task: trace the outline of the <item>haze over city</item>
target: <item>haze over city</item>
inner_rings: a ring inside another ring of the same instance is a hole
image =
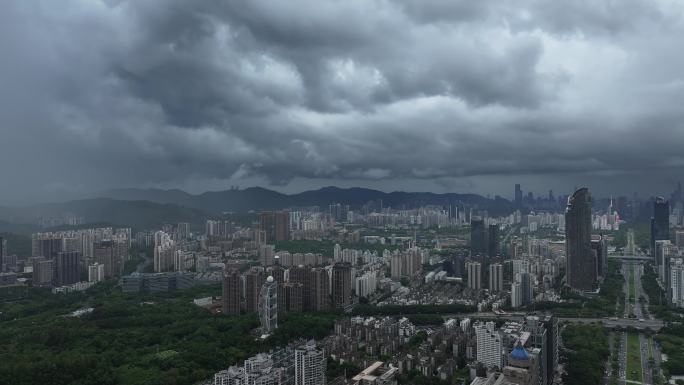
[[[684,3],[670,0],[497,1],[493,0],[0,0],[0,385],[684,385],[684,95]]]

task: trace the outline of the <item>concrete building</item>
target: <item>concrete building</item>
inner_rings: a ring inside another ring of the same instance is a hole
[[[503,367],[502,344],[502,338],[498,330],[496,330],[494,322],[488,322],[484,324],[480,323],[474,327],[477,341],[477,361],[480,362],[489,367],[495,367],[500,369]]]
[[[294,385],[326,385],[326,357],[324,351],[317,349],[314,341],[309,341],[308,343],[300,347],[295,350],[295,374]]]
[[[490,293],[495,293],[503,291],[503,265],[497,263],[489,265],[489,289]]]
[[[88,266],[88,281],[91,282],[100,282],[104,280],[104,265],[96,262]]]
[[[223,271],[222,290],[222,313],[225,315],[240,315],[240,287],[241,279],[239,270],[234,268],[230,268]]]
[[[70,251],[68,252],[59,252],[55,260],[55,282],[56,286],[64,286],[76,283],[80,281],[80,264],[81,254],[77,251]]]
[[[669,240],[669,219],[670,213],[669,206],[669,202],[662,197],[656,197],[656,198],[653,204],[653,215],[651,218],[651,237],[650,241],[651,247],[651,256],[655,259],[655,242],[659,240]]]
[[[468,288],[475,290],[479,290],[482,289],[481,277],[482,277],[481,267],[481,263],[477,262],[467,262],[466,265],[468,284]]]
[[[351,265],[348,263],[337,263],[333,266],[332,273],[332,292],[333,306],[337,308],[346,306],[352,304],[352,293],[351,288],[352,280]]]

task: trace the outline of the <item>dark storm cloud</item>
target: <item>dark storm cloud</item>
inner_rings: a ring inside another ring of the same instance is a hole
[[[4,198],[44,198],[49,194],[123,186],[163,185],[202,188],[216,184],[260,180],[283,187],[294,180],[306,187],[314,180],[393,185],[419,191],[423,186],[474,186],[492,176],[540,175],[553,181],[567,177],[582,183],[582,175],[674,180],[684,166],[682,112],[684,55],[679,55],[684,29],[681,6],[666,2],[628,1],[507,2],[487,1],[303,1],[274,2],[262,0],[200,1],[69,1],[57,3],[39,0],[2,3],[0,15],[0,97],[0,168],[5,177]]]

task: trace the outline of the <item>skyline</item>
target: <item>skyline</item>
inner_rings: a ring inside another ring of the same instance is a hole
[[[672,189],[684,167],[678,144],[684,142],[680,101],[683,95],[680,69],[684,56],[676,54],[684,36],[684,6],[668,2],[591,3],[571,2],[563,7],[529,1],[512,6],[495,2],[429,2],[303,1],[283,6],[262,1],[205,2],[111,2],[74,1],[55,3],[32,1],[5,3],[0,18],[0,42],[6,58],[0,67],[0,127],[0,173],[4,176],[0,200],[11,203],[36,203],[112,188],[131,187],[178,188],[192,192],[258,185],[286,193],[330,185],[367,187],[384,190],[490,193],[506,196],[515,182],[533,191],[569,191],[575,186],[588,186],[600,196],[622,191],[653,196]]]

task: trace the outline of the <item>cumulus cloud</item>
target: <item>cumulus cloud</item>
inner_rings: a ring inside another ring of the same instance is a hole
[[[415,0],[294,0],[282,3],[263,0],[201,1],[28,1],[0,4],[0,128],[0,170],[3,175],[3,198],[45,198],[59,191],[154,185],[205,188],[255,181],[296,190],[319,183],[351,184],[410,189],[491,188],[493,179],[535,178],[548,184],[592,182],[609,186],[639,178],[649,183],[633,188],[643,192],[673,181],[682,170],[681,144],[684,140],[680,102],[684,94],[682,42],[684,27],[681,4],[668,1],[572,1],[553,3],[535,0],[513,3],[493,1]]]

